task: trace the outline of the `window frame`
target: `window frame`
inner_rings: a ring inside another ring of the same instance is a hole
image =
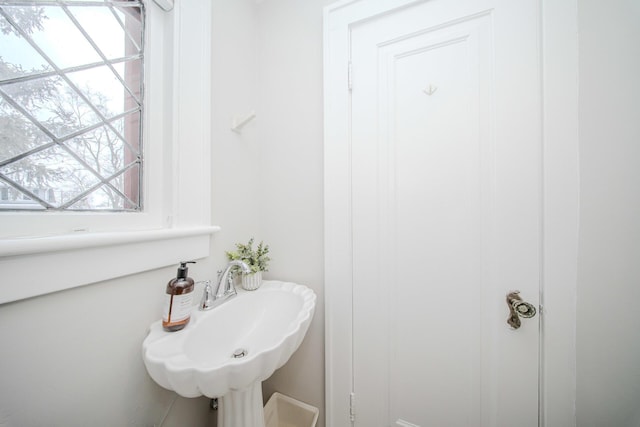
[[[182,259],[197,259],[209,256],[211,235],[220,228],[211,224],[210,124],[211,102],[210,91],[211,49],[211,5],[195,0],[182,0],[168,13],[152,2],[146,2],[145,66],[144,169],[143,195],[145,199],[143,212],[0,212],[0,270],[19,272],[23,285],[0,292],[0,304],[170,265]]]

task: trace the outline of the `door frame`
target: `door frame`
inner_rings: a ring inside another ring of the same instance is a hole
[[[539,396],[540,408],[540,426],[575,426],[576,348],[576,298],[579,190],[578,147],[578,65],[577,0],[539,0],[541,4],[540,48],[541,54],[543,139],[542,182],[543,204],[542,208],[541,323]],[[350,427],[351,397],[353,379],[352,360],[352,284],[351,195],[350,176],[350,161],[349,30],[352,25],[396,9],[428,0],[341,0],[324,7],[324,146],[325,290],[325,367],[326,425],[333,427]]]

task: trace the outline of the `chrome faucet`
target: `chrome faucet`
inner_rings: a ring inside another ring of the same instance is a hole
[[[199,308],[201,310],[209,310],[223,303],[238,294],[233,283],[233,275],[229,274],[234,267],[238,267],[245,273],[250,273],[251,271],[247,264],[242,261],[235,260],[228,263],[224,270],[218,271],[217,282],[215,292],[212,291],[210,282],[206,283],[201,302],[200,301]]]

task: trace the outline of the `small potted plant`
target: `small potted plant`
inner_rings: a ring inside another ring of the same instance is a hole
[[[254,238],[251,238],[247,244],[236,243],[236,251],[227,251],[226,255],[229,260],[239,260],[245,262],[252,272],[248,273],[241,273],[241,279],[242,287],[247,290],[255,290],[262,284],[262,272],[267,271],[270,259],[268,255],[269,251],[269,246],[260,242],[255,250],[253,248]],[[236,268],[236,274],[238,274],[239,268]]]

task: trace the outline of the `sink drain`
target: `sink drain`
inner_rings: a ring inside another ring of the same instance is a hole
[[[242,349],[242,348],[234,351],[232,355],[233,358],[242,358],[246,356],[248,352],[247,351],[246,349]]]

